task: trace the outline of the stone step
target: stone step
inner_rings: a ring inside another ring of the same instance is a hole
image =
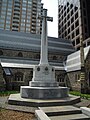
[[[60,115],[58,116],[63,115],[76,114],[78,114],[82,113],[80,109],[73,106],[55,106],[51,107],[39,107],[39,109],[44,111],[46,115],[47,114],[49,116],[57,116]]]
[[[49,117],[50,119],[51,120],[90,120],[90,118],[87,116],[83,114],[73,114],[69,115],[56,116]]]
[[[41,107],[52,106],[59,106],[68,105],[72,105],[77,103],[80,102],[80,97],[78,96],[69,95],[69,97],[55,100],[55,99],[46,100],[34,99],[26,99],[21,97],[20,93],[18,94],[11,94],[8,99],[8,104],[14,105],[27,106],[33,107],[31,106],[35,107],[39,107],[43,106]]]

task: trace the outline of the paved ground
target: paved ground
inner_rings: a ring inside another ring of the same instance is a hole
[[[9,105],[7,103],[8,97],[0,97],[0,108],[3,108],[1,109],[0,110],[0,120],[36,120],[36,118],[34,114],[36,109],[38,108],[32,107],[21,106]]]
[[[36,110],[39,108],[33,107],[22,106],[10,105],[7,103],[8,97],[0,97],[0,107],[3,108],[11,110],[20,111],[24,112],[35,113],[35,109]]]
[[[1,109],[0,112],[0,120],[35,120],[35,115],[31,113],[21,112],[11,110]]]
[[[8,109],[21,111],[26,112],[24,111],[34,113],[36,109],[39,109],[35,107],[32,107],[20,106],[12,105],[8,105],[7,103],[8,97],[0,97],[0,107]],[[89,106],[90,108],[90,99],[88,100],[82,99],[81,102],[80,102],[76,104],[75,105],[75,106],[80,107],[88,107]]]
[[[90,107],[90,98],[89,100],[83,99],[80,100],[82,101],[74,105],[77,107]]]
[[[14,105],[8,105],[7,103],[8,97],[0,97],[0,107],[3,108],[8,109],[4,111],[1,111],[0,114],[2,113],[2,115],[0,115],[0,117],[4,117],[2,118],[0,118],[0,120],[8,120],[7,116],[12,116],[12,118],[10,119],[9,117],[9,120],[32,120],[36,120],[35,116],[33,116],[35,112],[36,109],[39,109],[35,107],[18,106]],[[89,106],[90,108],[90,100],[88,100],[82,99],[81,102],[80,102],[74,105],[77,107],[85,107]],[[24,117],[27,113],[27,119],[24,118]],[[20,117],[20,119],[16,119],[19,118]],[[14,114],[14,118],[13,116]],[[19,111],[21,112],[18,112]]]

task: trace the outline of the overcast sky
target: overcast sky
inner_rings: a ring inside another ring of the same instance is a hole
[[[48,16],[53,17],[53,22],[48,22],[48,36],[57,37],[58,37],[58,0],[42,0],[42,3],[44,3],[44,8],[48,9]]]

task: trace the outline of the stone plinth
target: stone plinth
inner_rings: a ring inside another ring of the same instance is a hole
[[[48,64],[44,65],[40,65],[34,66],[33,71],[33,77],[31,82],[30,80],[29,86],[34,87],[58,87],[59,86],[57,82],[55,80],[55,69],[53,67],[48,65]]]
[[[68,97],[68,88],[64,87],[35,87],[25,86],[21,86],[21,92],[20,90],[21,96],[22,98],[35,99],[58,99]]]
[[[66,97],[68,97],[68,88],[66,87],[59,87],[58,83],[55,80],[55,69],[51,66],[47,65],[49,64],[44,65],[40,64],[42,65],[38,65],[34,67],[33,72],[33,76],[32,80],[29,84],[29,86],[21,86],[20,93],[22,98],[35,99],[58,99]]]

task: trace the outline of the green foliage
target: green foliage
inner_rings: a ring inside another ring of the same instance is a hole
[[[19,93],[19,91],[1,91],[0,94],[0,96],[9,96],[11,94]]]
[[[81,94],[80,92],[76,91],[70,91],[69,93],[73,95],[80,96],[82,98],[86,99],[90,99],[90,94]]]

